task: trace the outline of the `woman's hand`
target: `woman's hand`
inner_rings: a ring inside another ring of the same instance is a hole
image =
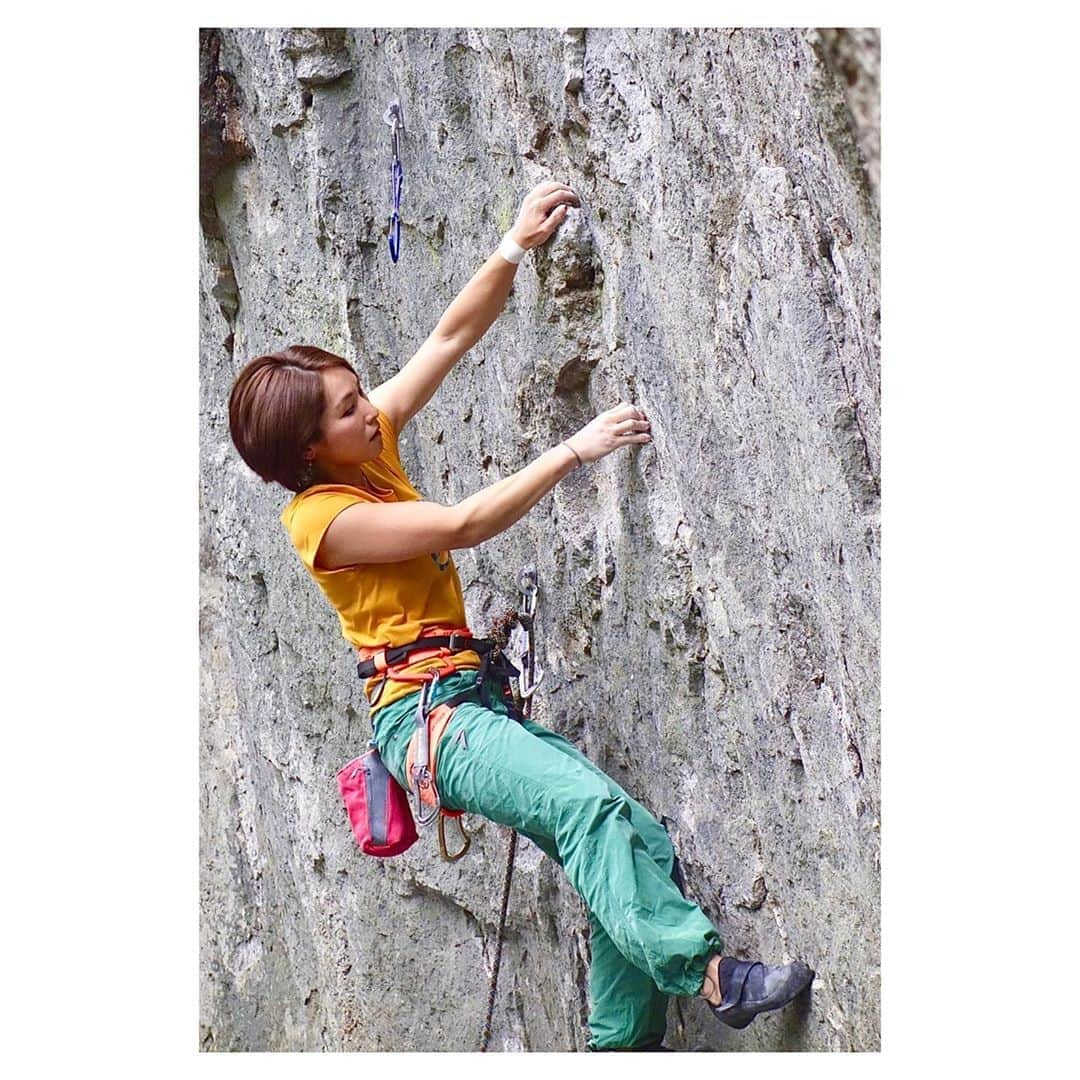
[[[524,199],[515,223],[510,232],[512,239],[521,247],[527,250],[545,243],[565,219],[569,205],[580,206],[580,200],[569,186],[548,180],[536,186]]]
[[[598,460],[620,447],[652,442],[651,425],[644,413],[626,402],[602,413],[566,442],[578,455],[583,463]]]

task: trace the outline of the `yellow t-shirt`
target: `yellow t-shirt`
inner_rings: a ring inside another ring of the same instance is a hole
[[[364,465],[364,473],[375,493],[351,485],[317,484],[294,496],[280,516],[303,563],[338,613],[344,638],[355,646],[375,647],[400,645],[416,640],[427,627],[466,627],[466,617],[460,580],[448,551],[419,556],[400,563],[364,564],[332,570],[315,567],[315,559],[324,534],[338,513],[355,504],[418,500],[422,497],[408,480],[400,460],[396,435],[386,415],[379,409],[378,419],[383,445],[378,458]],[[419,689],[419,684],[388,680],[373,711]],[[452,662],[459,669],[478,669],[481,660],[473,650],[454,654]],[[418,672],[439,666],[443,661],[431,657],[408,666],[407,672]],[[380,676],[368,680],[364,688],[370,701],[382,680]]]

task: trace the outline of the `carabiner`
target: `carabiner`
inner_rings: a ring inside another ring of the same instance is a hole
[[[390,184],[392,213],[391,211],[388,241],[392,261],[396,263],[399,257],[400,247],[401,220],[399,211],[403,186],[403,170],[400,160],[395,156],[391,166],[391,177]]]
[[[539,678],[526,684],[526,679],[524,676],[519,682],[519,694],[522,699],[527,699],[531,697],[541,685],[545,672],[541,669]],[[529,672],[531,677],[532,668],[530,664]]]
[[[545,672],[541,668],[539,678],[534,678],[536,667],[534,647],[534,635],[538,593],[537,574],[535,567],[530,564],[521,571],[518,582],[522,592],[521,611],[518,615],[518,621],[527,633],[527,646],[524,658],[524,663],[518,683],[518,692],[523,702],[533,695],[541,683]]]
[[[399,130],[403,135],[405,128],[402,109],[398,98],[391,101],[383,118],[384,123],[391,127],[391,140],[394,159],[400,157]]]
[[[452,815],[458,823],[459,830],[462,840],[462,845],[459,851],[452,855],[448,852],[445,833],[445,821],[450,815],[444,813],[440,815],[438,830],[440,853],[443,859],[448,862],[457,861],[465,855],[471,846],[471,839],[464,829],[460,815]]]
[[[413,772],[414,818],[417,825],[426,826],[440,814],[441,804],[437,790],[434,786],[429,769],[414,766]],[[423,801],[421,790],[430,786],[434,794],[435,802],[434,806],[427,808]]]
[[[522,606],[525,614],[531,617],[535,614],[538,589],[536,568],[530,564],[523,569],[519,576],[518,584],[522,594]]]

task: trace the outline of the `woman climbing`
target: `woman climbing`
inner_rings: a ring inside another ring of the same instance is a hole
[[[548,240],[579,199],[567,185],[547,181],[531,190],[501,245],[454,300],[422,347],[396,375],[366,394],[348,361],[314,347],[296,346],[251,360],[237,378],[230,399],[230,434],[242,458],[264,481],[276,481],[296,494],[281,516],[302,561],[339,615],[342,631],[374,673],[366,682],[376,746],[393,776],[409,791],[408,753],[420,691],[435,686],[427,706],[460,699],[431,749],[442,804],[515,828],[560,864],[588,907],[591,936],[589,1050],[661,1049],[669,995],[702,996],[722,1023],[742,1029],[760,1012],[780,1008],[810,984],[814,973],[802,961],[775,967],[725,956],[720,935],[697,906],[685,899],[673,879],[674,851],[664,827],[565,739],[530,720],[514,722],[502,694],[476,685],[481,643],[471,650],[461,586],[450,552],[477,545],[511,527],[572,471],[614,452],[651,442],[650,424],[643,412],[626,402],[608,410],[515,473],[448,507],[424,500],[410,483],[398,454],[398,433],[429,400],[459,358],[480,339],[504,307],[521,255]],[[418,648],[396,665],[387,666],[385,649],[457,633],[449,648]]]

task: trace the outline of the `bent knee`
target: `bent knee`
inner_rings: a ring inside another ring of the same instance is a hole
[[[613,830],[629,834],[632,828],[630,802],[624,797],[613,793],[603,786],[592,787],[587,785],[568,795],[559,808],[556,838],[564,858],[582,846],[594,842],[607,842]]]
[[[639,831],[652,859],[670,873],[675,859],[675,850],[667,829],[654,817],[650,814],[646,822],[639,826]]]

